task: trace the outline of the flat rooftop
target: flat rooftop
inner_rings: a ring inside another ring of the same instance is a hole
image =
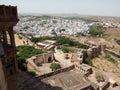
[[[89,80],[85,78],[82,72],[78,71],[74,69],[75,70],[73,70],[66,72],[55,75],[44,79],[42,79],[42,82],[49,84],[54,87],[60,87],[64,90],[78,90],[82,89],[86,87],[88,87],[92,84],[88,81]]]

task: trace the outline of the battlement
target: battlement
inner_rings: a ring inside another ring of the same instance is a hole
[[[12,25],[13,26],[19,21],[18,17],[17,8],[16,6],[10,6],[0,5],[0,26],[5,26],[6,24],[10,26]],[[11,24],[8,23],[10,22]],[[11,22],[12,22],[13,23],[11,23]]]

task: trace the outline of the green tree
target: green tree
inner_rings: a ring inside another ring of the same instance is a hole
[[[90,29],[89,34],[94,37],[100,36],[98,37],[103,36],[104,32],[104,30],[103,26],[99,25],[93,25],[95,26],[91,26]]]
[[[30,26],[26,26],[22,29],[28,29],[29,27]]]
[[[62,45],[67,44],[69,46],[74,46],[80,48],[88,49],[90,47],[88,46],[73,40],[69,38],[67,38],[63,36],[57,36],[56,38],[52,37],[44,36],[45,37],[36,38],[32,37],[30,40],[35,43],[37,42],[41,42],[45,40],[56,40],[59,45]]]
[[[66,53],[70,52],[70,49],[67,47],[63,47],[61,48],[64,53]]]
[[[56,70],[62,67],[61,66],[61,65],[57,63],[52,63],[50,66],[50,67],[52,70]]]
[[[61,46],[62,51],[65,53],[67,53],[72,52],[71,47],[70,49],[69,45],[65,44]]]
[[[78,32],[76,35],[77,37],[84,36],[86,36],[82,33]]]
[[[37,54],[40,54],[45,52],[40,49],[35,49],[34,47],[30,46],[18,46],[17,49],[17,55],[18,65],[19,69],[20,69],[24,71],[28,70],[27,69],[26,59],[31,57]]]
[[[69,38],[64,37],[61,36],[56,38],[57,39],[57,43],[61,45],[66,44],[70,46],[75,46],[79,48],[81,48],[88,49],[89,47],[89,46],[82,44]]]
[[[84,63],[89,65],[92,66],[93,66],[91,58],[87,57],[84,61]]]
[[[47,36],[42,36],[44,37],[40,37],[38,38],[32,37],[30,40],[35,43],[44,41],[45,40],[52,40],[54,38]]]

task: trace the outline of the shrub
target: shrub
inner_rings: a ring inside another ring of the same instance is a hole
[[[62,51],[65,53],[71,52],[69,51],[71,50],[67,47],[62,47]]]
[[[31,76],[33,77],[36,76],[36,72],[34,71],[28,71],[27,73]]]
[[[64,44],[66,45],[62,45],[61,48],[64,53],[68,53],[73,51],[71,49],[68,45]]]
[[[88,49],[90,47],[88,46],[73,40],[69,38],[67,38],[63,36],[59,36],[55,38],[53,37],[43,36],[45,37],[36,38],[32,37],[30,40],[35,43],[44,41],[45,40],[56,40],[59,45],[64,45],[65,44],[69,46],[74,46],[80,48]]]
[[[116,42],[119,46],[120,44],[120,40],[116,40]]]
[[[92,66],[93,66],[91,58],[87,57],[84,61],[84,63],[89,65]]]
[[[29,27],[30,26],[26,26],[22,29],[28,29]]]
[[[76,35],[77,37],[84,36],[86,36],[82,33],[78,32]]]
[[[62,67],[61,66],[61,65],[57,63],[52,63],[50,66],[50,67],[52,70],[56,70]]]
[[[61,45],[65,44],[69,46],[75,46],[79,48],[81,48],[88,49],[89,47],[89,46],[82,44],[69,38],[63,37],[57,37],[56,39],[58,44]]]
[[[90,29],[89,34],[94,37],[99,36],[99,37],[103,35],[104,34],[103,27],[104,26],[98,25],[94,26],[91,26]]]
[[[98,82],[103,82],[104,81],[104,77],[103,76],[100,72],[96,72],[95,75],[96,78]]]
[[[113,63],[118,63],[107,53],[105,53],[105,58],[109,61]]]
[[[34,47],[30,46],[18,46],[17,49],[17,55],[18,65],[19,69],[24,70],[22,71],[26,71],[27,70],[26,59],[31,57],[37,54],[40,54],[44,52],[45,51],[43,51],[39,49],[35,49]]]
[[[25,63],[18,63],[18,65],[19,69],[23,71],[27,71],[27,64]]]

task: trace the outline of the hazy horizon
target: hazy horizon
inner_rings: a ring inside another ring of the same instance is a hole
[[[24,0],[0,0],[0,5],[6,4],[4,5],[10,5],[17,6],[18,8],[18,13],[21,14],[74,14],[82,15],[99,16],[115,16],[120,17],[120,0],[83,0],[85,1],[81,0],[52,0],[30,0],[32,1]]]
[[[57,17],[61,16],[59,17],[65,17],[63,16],[68,17],[116,17],[120,18],[120,16],[116,16],[102,15],[97,15],[85,14],[71,13],[31,13],[27,12],[29,13],[17,13],[22,16],[28,16],[26,15],[30,16],[28,15],[33,16],[59,16]]]

